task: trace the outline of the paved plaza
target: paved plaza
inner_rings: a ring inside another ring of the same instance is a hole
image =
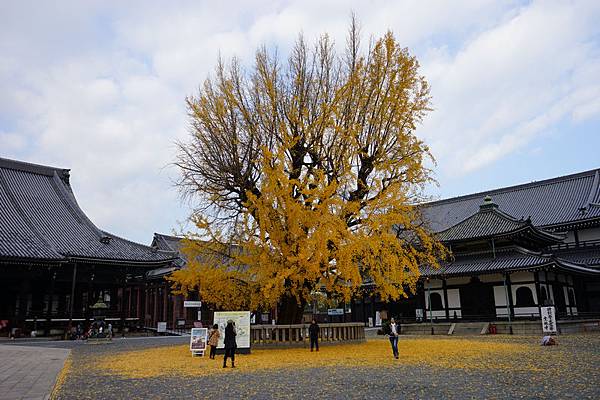
[[[55,344],[72,347],[71,360],[54,394],[55,399],[102,399],[217,398],[228,397],[262,399],[276,398],[297,399],[330,398],[334,399],[395,398],[453,398],[460,399],[483,398],[559,398],[595,399],[600,398],[600,335],[561,336],[559,347],[540,347],[538,337],[498,336],[452,338],[442,337],[402,337],[400,341],[400,360],[393,360],[386,339],[372,339],[362,344],[323,346],[318,354],[305,349],[257,350],[250,355],[237,355],[236,369],[222,369],[222,359],[192,358],[187,347],[186,338],[132,339],[116,340],[109,345]]]
[[[0,389],[0,399],[8,400],[19,399],[45,399],[49,398],[58,375],[63,367],[63,365],[71,350],[58,348],[48,348],[37,346],[0,345]]]

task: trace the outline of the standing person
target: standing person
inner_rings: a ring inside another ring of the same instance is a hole
[[[208,344],[210,347],[210,353],[209,358],[211,359],[215,359],[216,352],[220,335],[219,329],[218,328],[218,324],[214,324],[211,329],[208,338]]]
[[[385,332],[388,336],[391,344],[394,357],[397,359],[399,358],[398,345],[398,337],[400,329],[399,325],[396,323],[394,318],[391,318],[390,323],[385,326]]]
[[[236,334],[234,322],[231,320],[229,320],[225,329],[225,335],[224,339],[225,353],[224,359],[223,368],[226,368],[227,358],[230,357],[232,362],[232,368],[235,368],[235,351],[237,346],[236,339]]]
[[[313,318],[309,328],[310,346],[311,352],[313,351],[313,347],[317,347],[316,348],[317,353],[319,350],[319,346],[318,339],[320,330],[319,326],[314,318]]]

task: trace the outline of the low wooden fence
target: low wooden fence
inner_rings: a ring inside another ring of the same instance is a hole
[[[310,343],[309,338],[309,324],[295,324],[291,325],[251,325],[251,345],[253,346],[306,346]],[[361,341],[365,339],[364,324],[360,322],[355,323],[333,323],[319,324],[320,331],[319,336],[320,343],[334,343],[356,341]]]

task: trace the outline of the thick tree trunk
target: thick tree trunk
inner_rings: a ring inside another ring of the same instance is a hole
[[[302,318],[306,301],[302,300],[299,304],[294,296],[285,295],[281,300],[278,307],[278,324],[299,324],[302,322]]]

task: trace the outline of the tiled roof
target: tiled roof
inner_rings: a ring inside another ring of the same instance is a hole
[[[561,250],[555,252],[554,254],[558,257],[569,261],[574,263],[581,264],[593,267],[600,267],[600,247],[592,247],[588,248],[584,248]]]
[[[420,269],[422,276],[449,276],[492,273],[541,268],[546,267],[553,267],[565,270],[587,274],[599,274],[600,272],[580,265],[575,264],[548,254],[535,253],[516,246],[515,247],[507,248],[497,252],[495,258],[493,252],[485,252],[478,255],[462,256],[451,262],[444,262],[438,270],[427,266]]]
[[[57,260],[71,258],[95,260],[107,262],[121,262],[157,264],[169,262],[173,257],[173,253],[163,252],[119,237],[97,228],[88,218],[77,204],[70,185],[68,170],[32,164],[0,158],[0,258]]]
[[[547,227],[559,225],[565,225],[600,219],[600,169],[588,171],[541,181],[509,187],[427,203],[421,207],[424,218],[434,232],[441,232],[464,220],[477,212],[481,203],[486,196],[490,196],[502,211],[518,219],[530,217],[533,225],[540,227]]]
[[[158,233],[154,233],[153,241],[152,242],[152,246],[162,251],[166,251],[173,252],[177,258],[174,261],[177,266],[180,267],[184,266],[186,262],[186,258],[184,254],[180,251],[182,237],[167,235]]]
[[[560,241],[565,238],[538,229],[534,227],[529,219],[525,220],[518,220],[511,216],[501,211],[488,196],[480,206],[478,212],[453,226],[437,234],[438,239],[444,243],[494,237],[505,236],[526,231],[531,235],[550,243]]]

